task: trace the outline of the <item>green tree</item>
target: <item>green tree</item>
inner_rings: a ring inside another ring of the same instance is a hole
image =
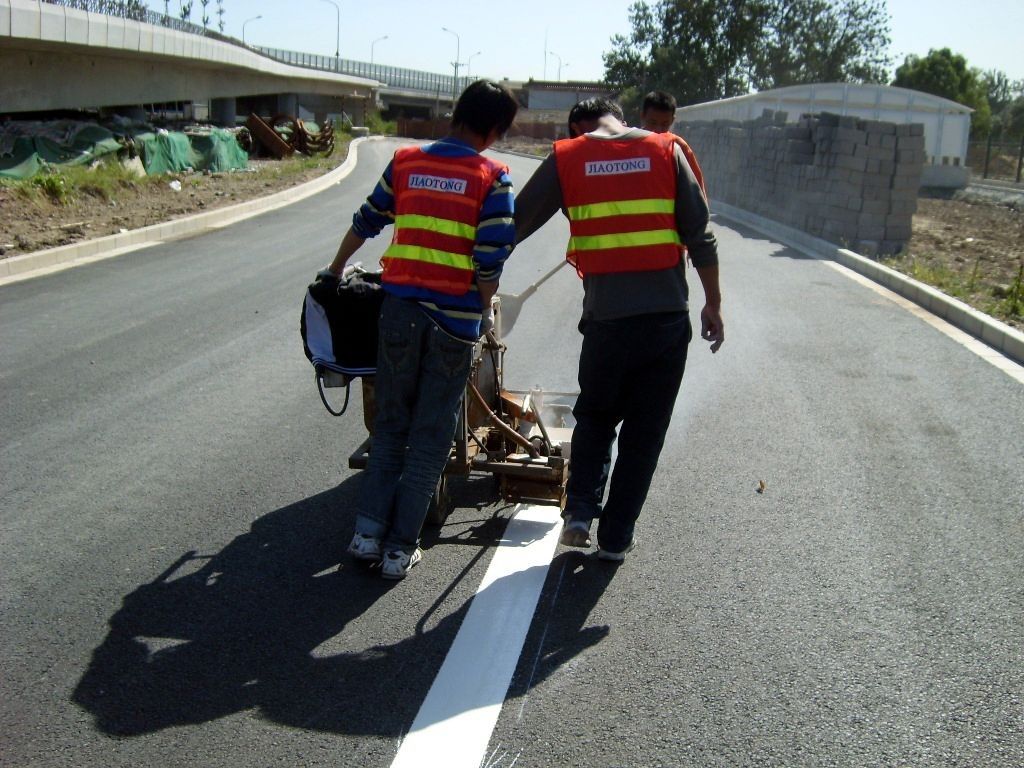
[[[1024,81],[1011,81],[1004,72],[997,70],[988,70],[982,76],[992,117],[992,132],[1002,136],[1019,137],[1022,129],[1019,103],[1024,105]]]
[[[1005,136],[1016,139],[1024,137],[1024,95],[1018,97],[1008,105],[1003,114],[1003,131]]]
[[[990,108],[993,114],[997,114],[1010,104],[1013,99],[1016,84],[1010,81],[1008,77],[1004,72],[997,70],[989,70],[983,73],[982,78]]]
[[[908,55],[901,66],[897,68],[893,85],[912,89],[946,98],[973,109],[971,124],[972,135],[980,137],[987,136],[991,128],[991,112],[988,100],[988,92],[983,76],[978,69],[969,68],[963,55],[953,53],[949,48],[930,50],[927,56]]]
[[[752,84],[759,89],[814,82],[886,82],[891,61],[885,52],[890,44],[888,15],[884,0],[849,0],[839,3],[828,0],[792,0],[788,2],[777,1],[771,4],[760,42],[752,58]]]
[[[630,7],[631,34],[612,37],[612,50],[604,53],[605,81],[628,93],[658,88],[672,92],[682,105],[743,94],[754,88],[762,89],[807,82],[833,81],[856,82],[884,82],[890,61],[883,53],[889,45],[888,16],[883,0],[661,0],[653,5],[641,0]]]
[[[605,81],[621,89],[631,88],[642,93],[656,88],[672,92],[683,105],[747,93],[749,82],[746,53],[757,41],[757,19],[763,16],[764,0],[664,0],[652,6],[641,0],[630,7],[631,35],[617,35],[612,38],[613,51],[604,53]]]

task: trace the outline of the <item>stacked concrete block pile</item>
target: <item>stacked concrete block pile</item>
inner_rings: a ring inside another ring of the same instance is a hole
[[[685,123],[679,130],[698,155],[711,197],[868,255],[899,253],[911,237],[911,222],[925,158],[923,124],[896,124],[825,113],[804,116],[796,123],[786,123],[786,113],[766,111],[758,120],[744,122],[724,121]]]

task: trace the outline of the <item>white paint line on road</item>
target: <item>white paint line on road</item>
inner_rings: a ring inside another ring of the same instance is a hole
[[[446,768],[478,768],[483,759],[515,669],[557,544],[561,520],[558,506],[521,505],[512,518],[452,645],[421,707],[392,764],[392,768],[403,768],[442,765]]]
[[[867,287],[898,305],[946,335],[1020,383],[1024,384],[1024,367],[919,305],[845,266],[833,261],[825,261],[829,266],[853,280]]]

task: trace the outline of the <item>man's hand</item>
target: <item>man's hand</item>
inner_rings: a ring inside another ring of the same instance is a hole
[[[494,313],[493,306],[490,306],[482,311],[481,326],[480,336],[483,337],[494,328],[494,322],[495,318]]]
[[[330,266],[320,269],[316,274],[316,280],[339,280],[342,271],[334,271]]]
[[[340,279],[343,273],[346,264],[351,256],[361,247],[365,240],[350,227],[345,234],[334,258],[329,265],[317,273],[317,279]]]
[[[717,352],[724,342],[725,338],[724,329],[720,308],[705,305],[701,312],[701,339],[712,342],[709,350],[713,353]]]

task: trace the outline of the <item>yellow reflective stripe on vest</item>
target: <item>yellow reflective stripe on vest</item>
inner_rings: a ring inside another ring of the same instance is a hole
[[[418,261],[472,271],[474,267],[472,256],[459,254],[413,245],[390,244],[382,258],[394,258]]]
[[[395,228],[420,229],[471,240],[476,240],[476,227],[466,224],[451,220],[417,214],[403,214],[395,217]]]
[[[656,245],[674,244],[682,245],[676,230],[666,229],[658,230],[587,236],[575,236],[570,238],[569,245],[569,251],[581,251],[620,248],[629,248]]]
[[[661,214],[674,214],[675,201],[671,199],[655,198],[606,202],[575,206],[568,208],[569,218],[576,221],[623,215]]]

